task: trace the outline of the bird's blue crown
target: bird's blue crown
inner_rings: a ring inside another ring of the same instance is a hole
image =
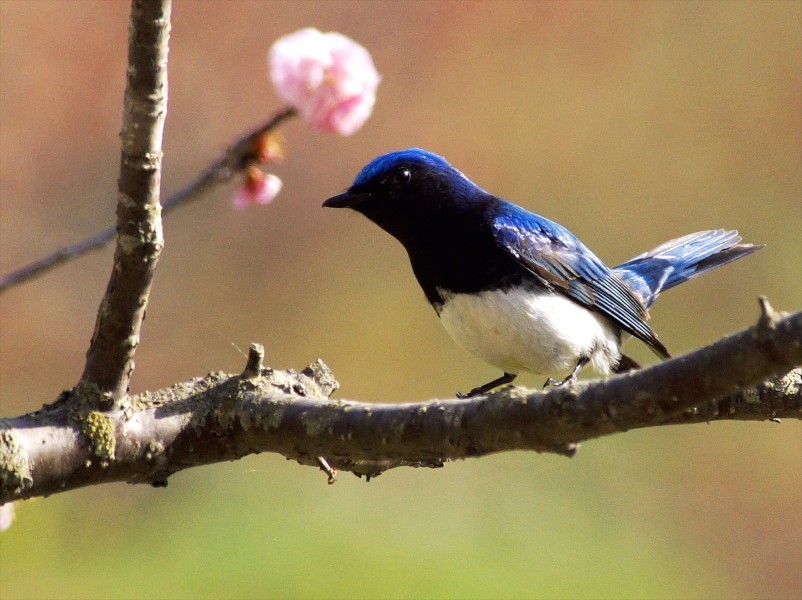
[[[402,165],[420,165],[434,171],[439,171],[455,169],[441,156],[418,148],[412,148],[384,154],[374,159],[363,168],[356,177],[353,186],[362,186]]]

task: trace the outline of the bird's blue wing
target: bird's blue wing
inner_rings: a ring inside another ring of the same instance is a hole
[[[570,232],[559,224],[529,212],[515,205],[501,201],[493,209],[493,217],[484,221],[490,225],[490,232],[498,245],[529,271],[544,285],[571,298],[581,304],[606,316],[623,329],[648,344],[655,352],[664,357],[670,357],[667,350],[647,323],[648,313],[638,298],[611,270]]]

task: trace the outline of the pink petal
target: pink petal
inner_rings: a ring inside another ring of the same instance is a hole
[[[257,204],[267,204],[273,200],[279,193],[282,188],[283,184],[282,180],[277,176],[273,174],[267,174],[261,185],[254,191],[254,199]]]
[[[232,200],[233,209],[242,210],[254,204],[267,204],[273,200],[281,190],[283,183],[279,177],[273,174],[265,174],[256,167],[250,167],[247,172],[246,179],[240,187],[236,191]]]
[[[296,107],[304,118],[314,127],[323,131],[349,135],[355,133],[371,115],[375,101],[376,90],[381,79],[367,50],[349,38],[337,32],[324,33],[312,28],[306,28],[281,38],[274,43],[269,54],[270,77],[283,100]]]

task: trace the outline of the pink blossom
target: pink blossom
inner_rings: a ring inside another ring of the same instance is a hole
[[[375,101],[375,94],[380,78],[368,51],[356,42],[337,32],[323,33],[313,28],[305,28],[281,38],[274,43],[269,54],[269,67],[271,79],[282,99],[294,106],[313,127],[323,131],[349,135],[357,131],[371,115]]]
[[[283,184],[281,179],[277,176],[273,174],[266,174],[256,167],[248,167],[245,180],[234,196],[232,202],[235,209],[240,210],[244,209],[253,204],[267,204],[273,200],[279,193]]]

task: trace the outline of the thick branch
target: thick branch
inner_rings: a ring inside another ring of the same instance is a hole
[[[97,396],[99,400],[117,400],[126,395],[155,268],[163,245],[160,204],[159,200],[162,153],[162,136],[167,105],[167,62],[171,0],[132,0],[127,77],[121,138],[121,157],[117,211],[117,228],[118,238],[111,277],[100,307],[83,374],[79,385],[84,393]]]
[[[336,468],[371,477],[397,466],[441,466],[448,460],[523,449],[572,455],[581,441],[642,427],[732,419],[802,419],[802,369],[792,367],[802,364],[802,312],[781,319],[764,303],[764,313],[758,325],[686,355],[630,374],[543,392],[507,387],[486,397],[398,404],[373,404],[327,399],[338,385],[326,367],[319,361],[300,373],[262,369],[260,348],[252,348],[245,373],[233,376],[217,373],[160,391],[131,397],[115,409],[104,413],[82,407],[81,397],[67,393],[57,402],[33,414],[0,421],[0,502],[55,493],[88,485],[117,481],[166,485],[168,476],[185,468],[240,458],[251,453],[276,452],[299,462],[324,469],[331,480]]]

